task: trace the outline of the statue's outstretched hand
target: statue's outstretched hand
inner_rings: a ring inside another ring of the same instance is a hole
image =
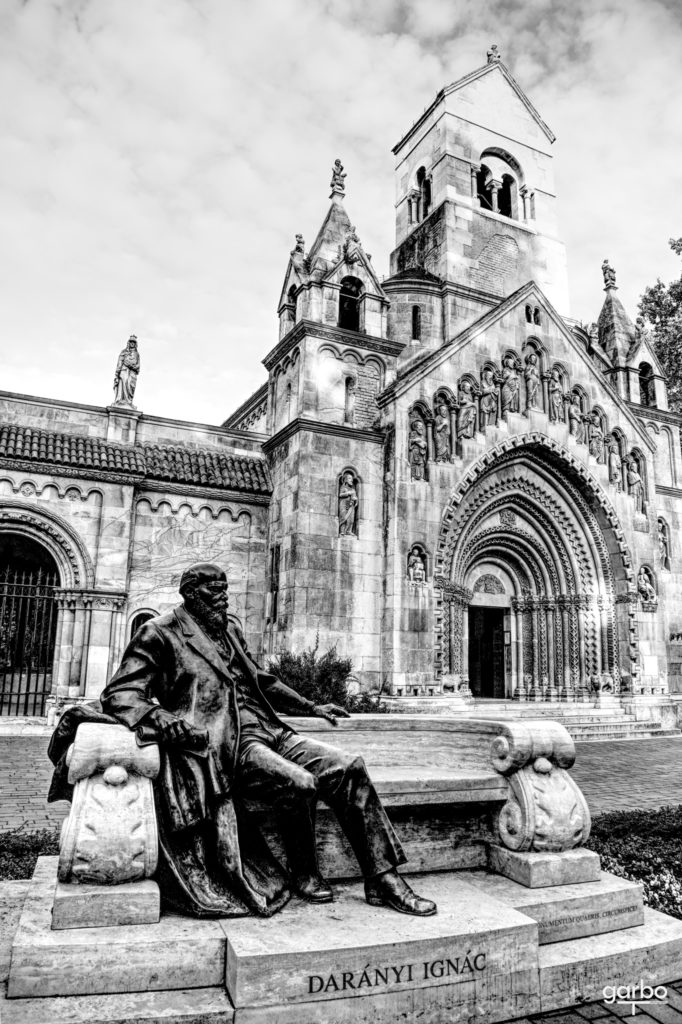
[[[336,727],[338,717],[349,718],[350,714],[344,709],[331,703],[314,705],[311,710],[311,714],[316,717],[320,717],[326,720]]]

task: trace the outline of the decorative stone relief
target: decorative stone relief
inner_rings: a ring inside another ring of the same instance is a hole
[[[503,368],[498,380],[501,386],[501,410],[503,416],[510,412],[518,414],[520,403],[520,384],[518,371],[519,367],[518,358],[509,352],[504,358],[502,364]]]
[[[152,784],[160,769],[159,749],[156,745],[137,747],[135,733],[123,726],[84,722],[79,728],[76,738],[67,755],[70,782],[75,786],[70,814],[62,828],[58,872],[60,882],[85,882],[103,884],[117,884],[152,877],[157,865],[158,841]]]
[[[657,523],[658,537],[659,564],[661,569],[670,570],[670,548],[668,527],[665,521],[662,517],[658,517]]]
[[[475,593],[500,594],[504,594],[504,586],[498,578],[491,574],[483,574],[475,583],[473,589]]]
[[[458,439],[467,438],[473,438],[476,429],[477,407],[473,385],[468,381],[463,381],[460,386],[459,391],[459,400],[457,418],[457,435]]]
[[[559,852],[580,846],[588,839],[591,825],[589,810],[582,792],[566,770],[574,764],[575,747],[565,728],[558,723],[508,723],[505,733],[497,737],[492,745],[491,760],[496,770],[508,776],[510,788],[509,798],[498,814],[495,825],[500,844],[515,851]]]
[[[586,416],[587,424],[589,453],[597,460],[601,460],[604,449],[604,433],[599,415],[594,411]]]
[[[642,565],[639,570],[637,581],[637,587],[639,596],[642,603],[643,610],[656,610],[658,599],[654,583],[655,581],[652,571],[646,566]]]
[[[575,438],[578,443],[585,443],[585,424],[579,395],[574,393],[569,396],[568,409],[569,431]]]
[[[618,492],[622,492],[622,462],[616,440],[610,440],[608,447],[608,466],[609,480],[616,488]]]
[[[498,417],[499,394],[500,390],[495,380],[494,370],[487,368],[482,371],[481,380],[480,423],[481,430],[485,430],[485,426],[496,425]]]
[[[526,411],[529,409],[538,408],[538,398],[540,387],[540,375],[539,360],[536,353],[530,353],[525,360],[526,365],[524,373],[524,377],[526,389]]]
[[[357,536],[358,526],[358,507],[359,503],[358,490],[358,482],[352,471],[348,470],[343,473],[339,485],[338,506],[339,536]]]
[[[642,478],[639,469],[639,464],[634,456],[630,456],[627,461],[627,480],[628,494],[633,498],[637,512],[644,514],[645,510],[644,493],[644,487]]]
[[[514,528],[517,523],[517,515],[510,509],[502,509],[500,512],[500,523],[508,528]]]
[[[452,433],[450,415],[449,409],[445,403],[441,402],[438,406],[434,426],[435,448],[435,456],[437,462],[450,462],[452,457]]]
[[[559,370],[553,369],[550,374],[548,382],[549,412],[550,420],[554,422],[564,421],[564,411],[567,398],[564,392],[563,384]]]
[[[426,434],[426,426],[423,420],[417,416],[412,419],[408,444],[409,460],[412,480],[423,480],[427,479],[428,444]]]
[[[425,584],[427,580],[426,568],[427,564],[426,554],[421,545],[414,545],[409,552],[407,562],[407,576],[408,580],[411,584],[420,585]]]

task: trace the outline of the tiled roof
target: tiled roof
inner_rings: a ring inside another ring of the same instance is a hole
[[[183,446],[147,444],[141,445],[123,445],[111,443],[98,438],[36,430],[16,425],[0,426],[0,458],[39,462],[72,467],[83,471],[84,475],[89,471],[136,475],[145,478],[264,494],[269,494],[271,489],[265,460],[258,457],[228,454],[207,449],[191,449]]]

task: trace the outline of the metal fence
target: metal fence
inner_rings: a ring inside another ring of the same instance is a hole
[[[15,716],[42,716],[45,712],[45,701],[51,690],[57,614],[55,595],[59,579],[40,570],[34,572],[20,571],[8,567],[0,570],[0,714]]]

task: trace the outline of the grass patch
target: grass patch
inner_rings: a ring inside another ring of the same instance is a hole
[[[21,826],[16,829],[0,833],[0,881],[27,879],[32,877],[38,856],[55,855],[59,853],[59,832],[53,829],[43,829],[31,832]]]
[[[653,810],[620,811],[603,814],[594,819],[591,836],[586,846],[600,855],[603,870],[624,878],[643,883],[645,905],[682,920],[682,804]]]

